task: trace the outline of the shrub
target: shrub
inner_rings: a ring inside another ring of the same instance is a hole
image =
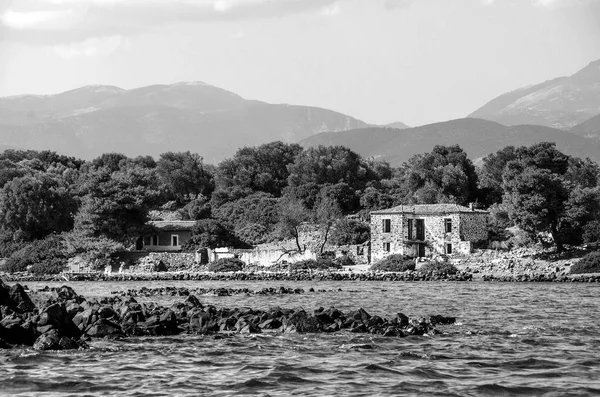
[[[583,238],[584,242],[589,243],[600,242],[600,220],[589,221],[584,227],[583,230]]]
[[[332,231],[331,236],[331,243],[337,245],[343,245],[362,244],[370,239],[370,225],[366,222],[355,219],[344,218],[344,219],[337,221]]]
[[[352,258],[347,255],[343,255],[335,259],[335,263],[336,263],[341,266],[354,266],[357,264],[356,263]]]
[[[430,272],[445,274],[455,274],[459,271],[454,265],[448,262],[444,261],[445,262],[429,262],[420,267],[419,272],[424,273],[432,273]]]
[[[67,257],[63,251],[62,240],[58,235],[51,235],[41,240],[36,240],[28,243],[9,257],[4,266],[4,270],[11,273],[29,270],[35,274],[53,274],[60,273],[67,266]]]
[[[216,261],[209,264],[207,269],[212,272],[230,272],[241,271],[244,266],[244,262],[237,258],[221,258]]]
[[[593,251],[581,258],[578,262],[571,266],[570,272],[573,274],[596,273],[600,273],[600,251]]]
[[[329,259],[317,259],[319,260],[308,259],[291,264],[291,268],[293,271],[304,270],[320,270],[341,269],[343,266]]]
[[[384,258],[371,266],[371,270],[375,271],[390,272],[403,272],[409,270],[415,270],[415,266],[414,259],[404,255],[397,254],[393,254]]]

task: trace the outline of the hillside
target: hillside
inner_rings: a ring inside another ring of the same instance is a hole
[[[386,128],[368,128],[349,131],[324,133],[305,139],[299,143],[306,147],[321,145],[340,145],[348,147],[364,156],[385,160],[395,166],[400,165],[415,154],[430,152],[435,145],[449,145],[458,144],[465,150],[471,159],[478,159],[503,148],[509,145],[524,146],[543,141],[555,141],[559,149],[570,155],[581,157],[589,157],[600,163],[600,141],[571,134],[561,130],[541,126],[527,125],[507,127],[495,122],[478,119],[466,118],[401,130]]]
[[[128,90],[110,86],[89,86],[54,95],[24,95],[0,98],[0,146],[13,146],[29,149],[48,149],[87,159],[93,158],[104,152],[119,152],[132,156],[149,154],[155,156],[167,151],[195,151],[211,162],[217,162],[231,155],[240,147],[260,144],[277,140],[295,142],[317,133],[367,127],[364,122],[330,110],[312,107],[272,104],[246,99],[220,88],[198,82],[151,86]]]
[[[600,114],[572,128],[570,132],[574,134],[586,137],[600,139]]]
[[[600,60],[596,60],[570,77],[560,77],[535,85],[519,89],[502,95],[492,100],[482,107],[467,117],[486,119],[510,126],[530,124],[539,125],[568,130],[594,116],[600,114]]]

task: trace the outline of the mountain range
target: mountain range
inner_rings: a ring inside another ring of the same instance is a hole
[[[498,122],[507,126],[528,124],[541,125],[560,129],[569,130],[600,113],[600,59],[591,63],[581,70],[569,77],[560,77],[538,84],[518,89],[504,94],[492,100],[468,116],[468,117],[485,119]]]
[[[223,89],[198,82],[157,85],[128,90],[112,86],[88,86],[55,95],[24,95],[0,98],[0,145],[32,149],[48,149],[90,160],[102,153],[117,151],[130,156],[143,155],[157,156],[163,152],[188,150],[201,154],[208,162],[216,162],[234,154],[239,147],[256,145],[277,140],[296,142],[316,133],[366,128],[366,123],[349,116],[329,110],[314,107],[273,104],[246,99]]]
[[[305,146],[324,145],[341,145],[349,147],[364,156],[384,159],[397,166],[415,154],[429,151],[437,144],[459,144],[472,159],[478,159],[509,145],[528,145],[542,141],[555,141],[559,149],[574,156],[588,157],[600,163],[600,59],[569,77],[561,77],[499,96],[465,118],[412,128],[401,122],[380,126],[371,125],[347,115],[316,107],[273,104],[247,99],[226,90],[200,82],[157,85],[128,90],[113,86],[87,86],[54,95],[23,95],[0,98],[0,148],[47,149],[88,160],[106,152],[120,152],[129,156],[146,155],[156,156],[168,151],[190,151],[200,154],[208,162],[215,163],[234,154],[239,147],[257,145],[277,140],[300,143]]]
[[[508,127],[492,121],[470,118],[465,118],[407,129],[373,128],[358,129],[351,131],[322,133],[305,139],[299,143],[306,147],[321,145],[343,145],[366,157],[384,160],[395,166],[400,165],[415,154],[430,152],[435,145],[459,145],[471,159],[476,160],[510,145],[515,146],[526,146],[543,141],[555,141],[557,148],[567,154],[583,158],[588,157],[600,163],[600,140],[582,137],[557,129],[542,126],[526,125]]]

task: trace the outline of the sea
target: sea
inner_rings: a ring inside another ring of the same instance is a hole
[[[15,396],[356,396],[575,396],[600,395],[600,284],[571,283],[417,282],[312,282],[159,281],[155,282],[69,282],[76,292],[87,297],[110,296],[113,291],[171,286],[195,288],[303,288],[304,294],[260,295],[198,296],[203,303],[219,307],[286,308],[302,307],[306,310],[334,306],[345,311],[363,308],[370,314],[390,318],[400,312],[412,316],[442,315],[457,317],[455,325],[437,326],[441,334],[400,338],[341,332],[330,334],[285,334],[275,333],[201,336],[139,337],[91,341],[89,350],[40,352],[27,348],[0,350],[0,396]],[[155,296],[137,299],[169,304],[184,297]],[[61,285],[66,283],[26,283],[30,290]]]

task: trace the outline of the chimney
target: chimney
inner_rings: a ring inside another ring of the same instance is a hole
[[[469,202],[469,208],[471,211],[475,211],[475,203],[471,202],[470,204]]]

